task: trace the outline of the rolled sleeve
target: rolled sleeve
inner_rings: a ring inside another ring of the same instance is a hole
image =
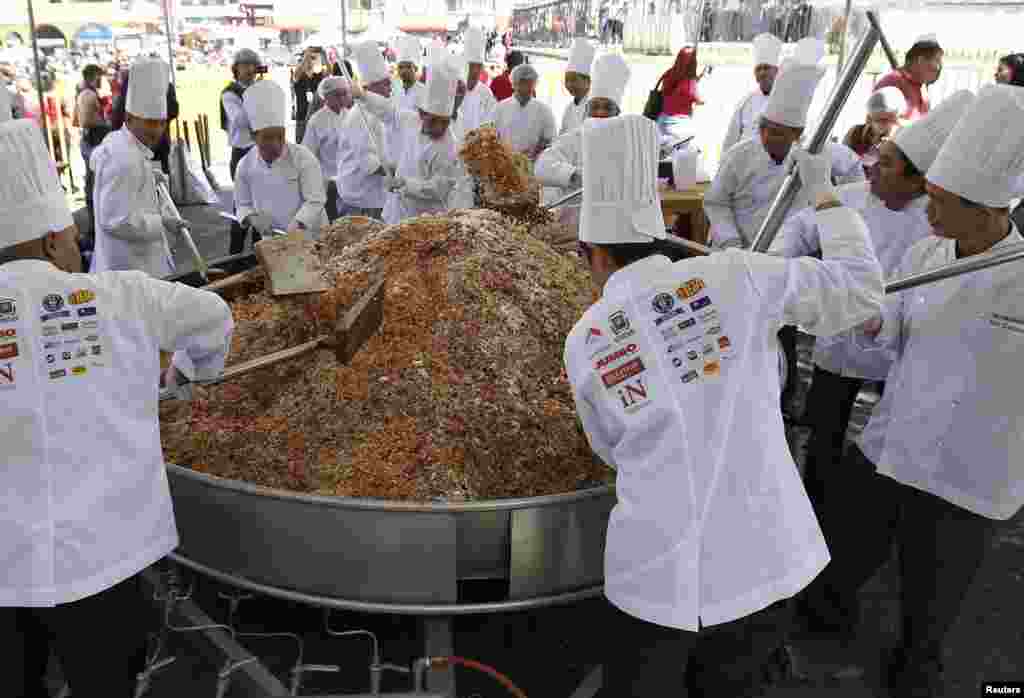
[[[743,240],[736,221],[734,206],[735,189],[739,186],[730,158],[723,163],[707,191],[704,198],[704,209],[709,221],[710,234],[713,247],[724,248],[731,246],[743,246]]]
[[[301,146],[296,146],[295,158],[300,180],[299,184],[303,202],[293,219],[299,221],[309,230],[318,230],[322,224],[326,199],[322,169],[314,156],[307,150]]]
[[[566,188],[570,185],[570,180],[577,167],[573,162],[577,156],[575,144],[579,137],[573,130],[557,138],[553,145],[540,155],[535,165],[535,174],[538,181],[545,185]]]

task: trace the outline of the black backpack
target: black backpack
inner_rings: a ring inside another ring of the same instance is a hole
[[[237,82],[232,82],[222,90],[220,94],[221,98],[219,106],[221,130],[228,131],[228,120],[226,112],[223,105],[223,97],[225,93],[230,92],[242,99],[246,88]]]

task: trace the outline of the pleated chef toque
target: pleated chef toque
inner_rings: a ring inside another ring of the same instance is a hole
[[[821,61],[825,54],[825,44],[822,40],[812,37],[807,37],[797,42],[793,57],[797,64],[812,65],[816,65]]]
[[[159,59],[147,59],[137,60],[131,67],[129,76],[128,93],[125,111],[139,118],[166,120],[168,113],[166,98],[170,81],[170,70],[167,63]]]
[[[630,68],[621,53],[607,53],[601,55],[594,61],[591,88],[588,97],[592,99],[597,98],[608,98],[621,108],[623,95],[631,74]]]
[[[243,99],[244,106],[253,131],[258,131],[266,128],[279,127],[285,127],[287,120],[287,105],[285,92],[276,82],[269,80],[262,80],[255,83],[245,91]]]
[[[433,115],[451,118],[453,114],[454,108],[457,79],[448,62],[430,66],[426,82],[426,89],[420,93],[419,102],[419,108],[428,113]]]
[[[782,41],[772,34],[768,33],[761,33],[753,39],[753,43],[754,65],[765,65],[778,66],[783,45]]]
[[[914,165],[922,173],[928,172],[949,135],[976,97],[968,90],[959,90],[945,99],[919,120],[897,130],[891,137],[892,141]],[[895,90],[899,92],[897,88],[884,88]]]
[[[450,55],[446,62],[449,70],[456,79],[466,82],[468,75],[468,65],[463,53],[459,53]]]
[[[353,57],[358,67],[360,78],[364,84],[372,84],[389,78],[390,74],[387,64],[375,41],[365,41],[352,47]]]
[[[45,233],[63,230],[74,223],[53,161],[45,145],[41,131],[33,120],[18,119],[0,123],[0,159],[5,163],[0,172],[0,210],[4,214],[0,219],[0,248],[6,247],[42,237]]]
[[[591,67],[595,57],[597,48],[592,42],[582,38],[576,38],[571,45],[566,72],[574,72],[589,76],[592,75]]]
[[[434,39],[428,49],[427,56],[427,64],[428,68],[442,64],[446,61],[450,53],[439,41]]]
[[[586,119],[582,127],[582,159],[585,181],[579,235],[581,241],[600,244],[643,243],[665,236],[665,227],[657,186],[659,139],[656,124],[644,116],[631,114],[607,119]]]
[[[969,105],[943,145],[926,175],[927,180],[933,184],[976,203],[995,208],[1007,207],[1017,195],[1016,183],[1024,171],[1024,89],[1011,85],[993,85],[983,88]]]
[[[816,65],[794,64],[790,63],[779,72],[762,115],[770,121],[786,126],[802,129],[806,124],[807,116],[817,85],[825,73],[825,69]]]
[[[484,34],[480,28],[476,27],[469,27],[465,33],[463,54],[467,63],[484,63],[486,46]]]
[[[422,50],[420,42],[416,37],[405,35],[398,37],[396,50],[398,63],[406,62],[419,65],[422,55]]]

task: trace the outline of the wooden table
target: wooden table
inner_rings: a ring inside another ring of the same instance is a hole
[[[666,225],[675,228],[681,232],[688,231],[683,237],[706,245],[707,239],[708,224],[703,209],[703,198],[711,182],[705,182],[683,191],[677,191],[671,188],[659,188],[662,209]],[[676,225],[677,218],[685,215],[688,219],[688,225]]]

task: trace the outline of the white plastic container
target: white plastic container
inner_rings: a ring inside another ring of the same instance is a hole
[[[674,188],[678,191],[684,191],[694,187],[698,180],[698,164],[700,153],[696,148],[684,147],[675,151],[672,155]]]

